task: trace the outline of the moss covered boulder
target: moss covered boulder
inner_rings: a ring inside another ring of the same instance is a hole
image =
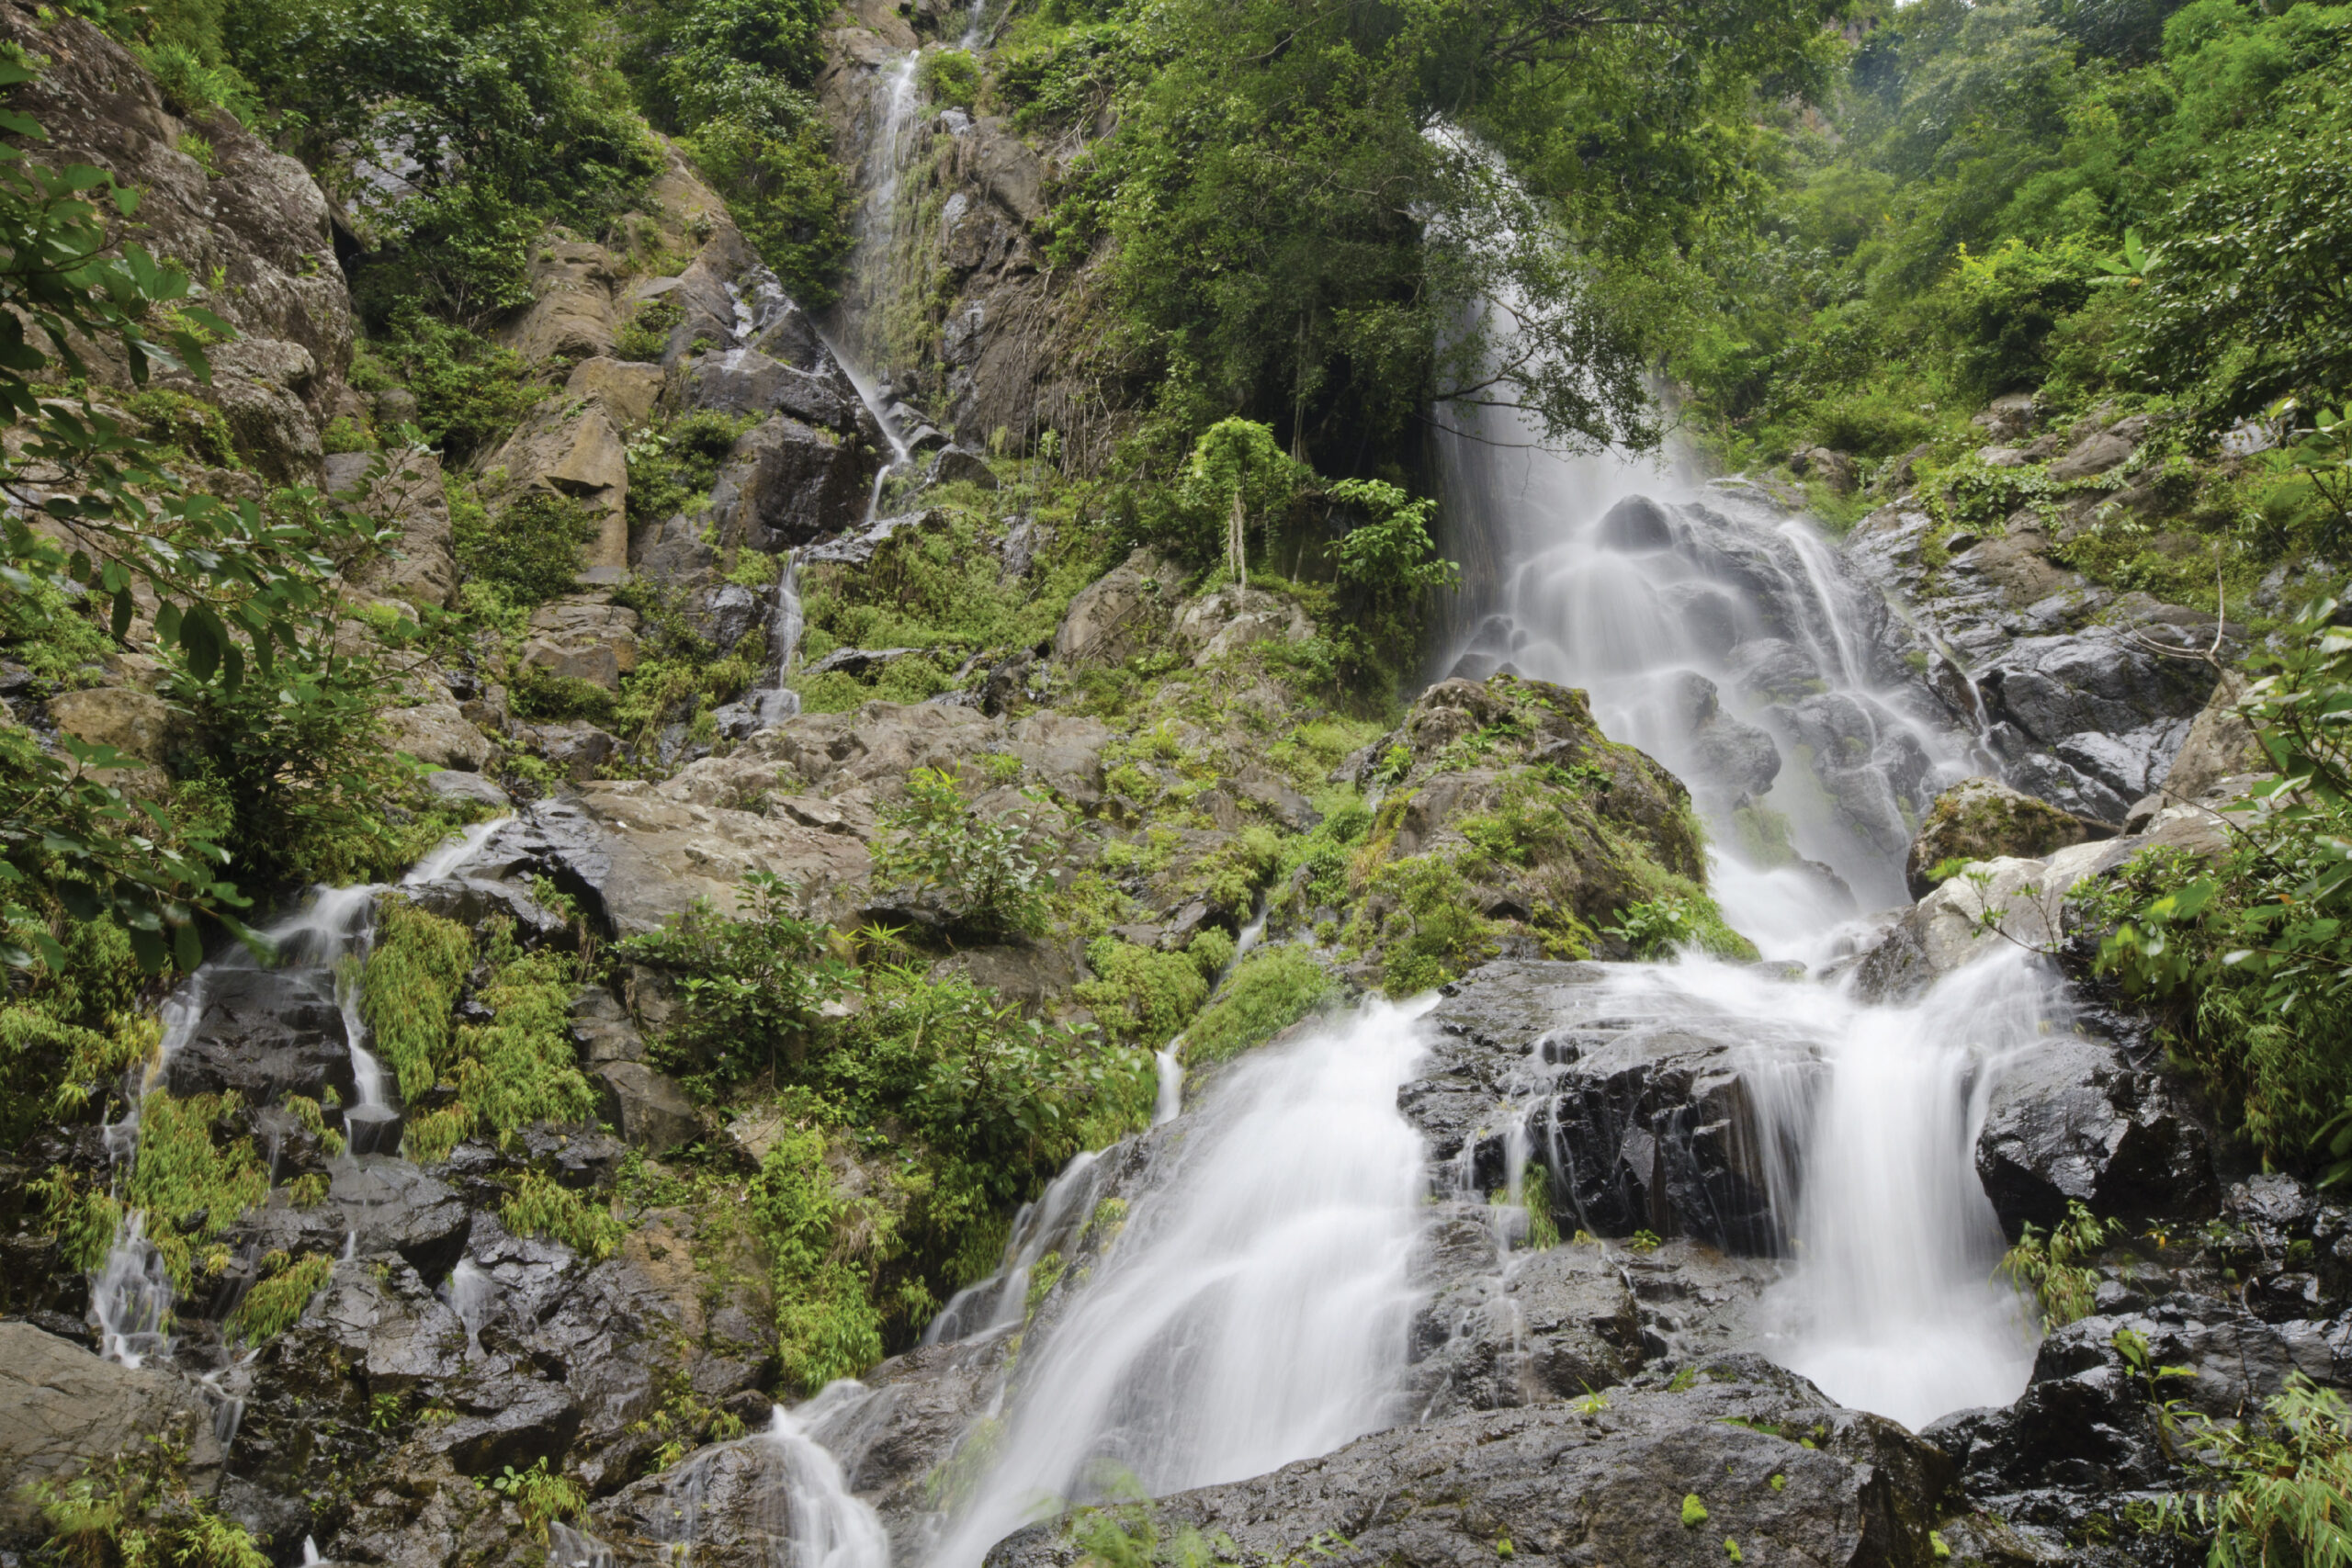
[[[1623,954],[1605,929],[1635,906],[1673,901],[1699,909],[1702,930],[1721,927],[1705,893],[1704,841],[1683,785],[1651,757],[1603,736],[1582,692],[1498,673],[1483,682],[1456,679],[1432,685],[1415,704],[1399,728],[1363,753],[1358,768],[1367,786],[1382,792],[1374,821],[1352,869],[1365,891],[1350,944],[1381,951],[1383,980],[1392,992],[1436,983],[1499,951],[1568,957]],[[1735,952],[1746,944],[1720,931],[1720,944]]]
[[[1988,861],[2003,857],[2039,860],[2062,848],[2115,836],[2112,827],[2081,818],[1985,776],[1965,779],[1939,795],[1909,848],[1905,862],[1905,882],[1913,897],[1925,897],[1938,886],[1930,872],[1943,863]]]

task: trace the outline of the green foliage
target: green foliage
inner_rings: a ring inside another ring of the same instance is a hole
[[[513,1234],[543,1236],[560,1243],[592,1263],[616,1256],[627,1233],[623,1223],[607,1209],[537,1170],[526,1170],[500,1208],[500,1220]]]
[[[365,960],[360,985],[360,1010],[368,1029],[372,1049],[394,1073],[401,1102],[413,1104],[441,1080],[452,1064],[453,1011],[473,962],[472,936],[461,924],[425,911],[400,895],[389,894],[379,899],[375,941]]]
[[[631,439],[626,451],[630,484],[626,507],[632,526],[651,526],[677,513],[700,509],[729,453],[751,423],[715,411],[696,411]]]
[[[935,50],[923,52],[918,67],[917,85],[928,100],[935,106],[959,107],[969,111],[977,107],[981,83],[980,66],[971,54],[962,50]]]
[[[268,1275],[249,1287],[224,1325],[224,1333],[231,1341],[257,1345],[277,1336],[297,1322],[311,1299],[325,1284],[335,1268],[333,1256],[314,1252],[288,1263],[280,1253],[270,1256],[277,1261]]]
[[[462,325],[439,320],[411,302],[395,307],[370,346],[385,366],[396,370],[418,400],[417,425],[427,444],[441,448],[453,465],[469,458],[502,439],[544,391],[531,384],[522,356]]]
[[[640,302],[616,332],[614,356],[628,362],[658,363],[665,353],[670,334],[684,320],[684,310],[673,299],[655,299]]]
[[[1654,958],[1691,947],[1727,958],[1754,958],[1755,947],[1728,928],[1713,901],[1702,897],[1668,894],[1652,900],[1633,903],[1619,910],[1619,924],[1602,930],[1625,943],[1636,957]]]
[[[2288,1562],[2301,1568],[2344,1568],[2352,1563],[2352,1415],[2339,1393],[2317,1386],[2295,1371],[2280,1393],[2265,1403],[2260,1419],[2225,1423],[2191,1414],[2193,1463],[2207,1484],[2200,1489],[2163,1498],[2158,1505],[2158,1528],[2211,1536],[2208,1562],[2213,1568],[2252,1568]]]
[[[153,1568],[167,1561],[183,1568],[270,1568],[270,1560],[242,1526],[217,1515],[209,1500],[193,1493],[167,1455],[152,1449],[137,1455],[117,1455],[111,1463],[67,1479],[44,1478],[28,1484],[25,1493],[49,1530],[45,1555],[85,1568]]]
[[[2079,1201],[2069,1201],[2067,1216],[2045,1234],[2030,1223],[2022,1226],[2018,1242],[2004,1256],[1996,1270],[2030,1299],[2041,1311],[2045,1334],[2091,1314],[2099,1276],[2077,1260],[2098,1251],[2121,1233],[2117,1223],[2098,1219]]]
[[[788,1132],[765,1156],[752,1201],[753,1223],[770,1247],[778,1320],[778,1357],[785,1383],[807,1395],[837,1378],[856,1376],[883,1357],[882,1320],[860,1273],[837,1247],[836,1228],[843,1211],[825,1159],[825,1138],[813,1129]]]
[[[514,1504],[526,1529],[541,1540],[547,1540],[549,1524],[567,1517],[581,1517],[589,1504],[586,1490],[580,1483],[550,1469],[544,1456],[526,1471],[516,1472],[511,1464],[503,1466],[500,1475],[487,1479],[487,1488]]]
[[[595,539],[600,522],[582,501],[533,488],[492,516],[472,507],[452,513],[456,550],[460,570],[470,579],[493,584],[514,604],[534,606],[575,590],[579,575],[581,547]]]
[[[455,1044],[454,1083],[472,1130],[508,1143],[526,1126],[537,1122],[577,1123],[591,1120],[598,1100],[581,1069],[571,1038],[570,1010],[579,980],[571,956],[550,950],[519,953],[513,945],[510,925],[502,919],[492,923],[482,947],[492,970],[474,998],[492,1010],[492,1022],[458,1026]]]
[[[2261,672],[2241,705],[2278,775],[2256,789],[2256,807],[2237,814],[2230,850],[2208,869],[2170,858],[2143,858],[2123,870],[2119,883],[2086,906],[2094,923],[2109,926],[2098,964],[2159,1005],[2185,1053],[2267,1160],[2300,1164],[2335,1125],[2352,1129],[2352,636],[2331,624],[2334,605],[2323,601],[2289,627],[2275,650],[2249,662]]]
[[[852,246],[847,220],[855,204],[849,182],[830,153],[830,137],[821,123],[808,119],[789,135],[780,135],[729,116],[707,121],[687,141],[697,167],[721,196],[753,248],[797,299],[813,306],[830,303],[839,292],[833,280]]]
[[[1760,73],[1781,73],[1775,92],[1810,81],[1826,57],[1817,7],[1735,0],[1664,18],[1637,7],[1592,14],[1530,3],[1362,6],[1350,0],[1182,0],[1136,9],[1117,44],[1092,42],[1022,77],[1080,102],[1099,99],[1088,58],[1117,71],[1117,135],[1094,144],[1057,214],[1056,260],[1074,263],[1103,235],[1128,340],[1147,351],[1171,447],[1235,412],[1283,430],[1294,453],[1330,450],[1351,468],[1362,438],[1390,439],[1432,401],[1518,401],[1561,440],[1653,439],[1641,381],[1640,312],[1584,285],[1598,254],[1666,252],[1705,232],[1705,205],[1740,197],[1750,90]],[[1487,147],[1432,127],[1464,122],[1521,164],[1525,183],[1506,178]],[[1502,323],[1486,306],[1506,299],[1515,351],[1490,355]]]
[[[1383,981],[1390,996],[1401,997],[1433,988],[1453,978],[1490,954],[1494,927],[1470,905],[1468,885],[1458,869],[1442,855],[1425,854],[1394,862],[1378,871],[1369,890],[1392,903],[1379,932],[1385,944]]]
[[[379,545],[390,536],[370,521],[326,512],[307,491],[231,505],[188,490],[138,435],[81,394],[43,395],[60,380],[87,387],[79,344],[102,344],[141,388],[157,365],[208,377],[205,344],[232,335],[228,324],[189,300],[190,280],[136,244],[119,245],[119,225],[136,215],[139,196],[90,166],[38,170],[16,144],[0,151],[0,229],[7,234],[0,284],[0,432],[7,435],[0,484],[11,505],[0,539],[12,636],[38,642],[86,642],[86,614],[103,607],[109,638],[127,642],[135,622],[176,660],[192,694],[210,703],[237,701],[250,662],[262,684],[277,685],[279,649],[333,637],[335,551]],[[64,735],[51,750],[17,726],[0,726],[0,961],[62,963],[47,921],[52,906],[81,920],[108,915],[126,931],[143,966],[198,961],[197,911],[231,919],[243,898],[218,873],[230,851],[103,780],[123,759]],[[301,707],[315,695],[299,676],[277,689],[284,705]],[[31,119],[12,113],[0,127],[20,141],[40,134]],[[31,80],[24,65],[0,62],[0,86]]]
[[[1309,952],[1294,944],[1262,947],[1241,960],[1213,1001],[1186,1032],[1184,1055],[1189,1066],[1199,1066],[1222,1062],[1262,1043],[1310,1014],[1335,1004],[1344,993]]]
[[[899,888],[912,897],[935,898],[956,931],[984,937],[1030,936],[1043,933],[1049,918],[1049,877],[1039,853],[1051,852],[1026,811],[1016,810],[991,819],[967,804],[956,777],[938,769],[918,768],[906,779],[907,799],[877,812],[884,831],[874,848],[874,879],[876,886]]]
[[[822,1008],[838,998],[849,981],[850,968],[831,953],[825,925],[793,911],[794,886],[766,874],[753,873],[741,885],[736,915],[723,916],[706,901],[697,902],[658,931],[627,939],[614,952],[624,962],[651,965],[675,974],[683,1019],[665,1046],[707,1087],[742,1081],[764,1071],[773,1078],[804,1063],[823,1025]]]
[[[1412,501],[1398,487],[1376,480],[1343,480],[1329,488],[1329,499],[1339,506],[1361,509],[1364,518],[1332,547],[1340,579],[1376,597],[1388,597],[1420,590],[1451,587],[1460,582],[1460,569],[1455,563],[1436,558],[1429,527],[1437,507],[1433,500]]]
[[[1089,1009],[1112,1038],[1157,1051],[1175,1036],[1208,998],[1210,977],[1190,953],[1168,953],[1132,944],[1114,936],[1102,936],[1087,946],[1087,961],[1095,976],[1072,988],[1072,998]]]
[[[418,193],[398,203],[359,200],[372,246],[355,279],[356,299],[371,327],[379,327],[404,304],[415,303],[449,321],[478,321],[530,299],[526,266],[530,243],[549,221],[593,232],[637,200],[662,166],[661,153],[624,104],[622,87],[602,59],[603,17],[586,0],[422,0],[393,6],[355,0],[233,0],[223,16],[228,56],[269,105],[300,128],[297,148],[322,165],[350,157],[350,148],[389,145],[407,150],[406,179]]]

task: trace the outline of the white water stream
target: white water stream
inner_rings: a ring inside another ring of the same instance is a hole
[[[314,972],[332,990],[345,1030],[355,1087],[354,1101],[343,1108],[349,1155],[392,1151],[379,1146],[381,1130],[399,1124],[381,1065],[367,1046],[367,1030],[359,1010],[356,964],[372,937],[372,909],[385,885],[372,884],[336,888],[313,887],[302,907],[258,932],[274,969]],[[172,1348],[167,1325],[174,1294],[160,1255],[146,1238],[147,1215],[137,1209],[126,1213],[106,1258],[92,1277],[89,1312],[105,1357],[133,1368]],[[121,1173],[137,1159],[141,1110],[149,1095],[165,1091],[172,1059],[193,1037],[203,1018],[211,988],[224,972],[255,970],[263,965],[241,944],[198,967],[158,1010],[163,1032],[154,1055],[132,1068],[124,1084],[125,1114],[103,1129],[107,1148]],[[401,886],[420,886],[456,875],[500,823],[495,820],[471,826],[428,853],[402,878]]]
[[[1445,415],[1453,429],[1435,442],[1452,532],[1471,558],[1439,671],[1480,678],[1498,668],[1587,690],[1604,731],[1654,754],[1688,784],[1714,839],[1710,880],[1728,920],[1770,954],[1818,964],[1842,951],[1857,911],[1906,903],[1900,858],[1920,811],[1939,789],[1976,766],[1968,734],[1879,648],[1887,611],[1812,527],[1736,485],[1700,488],[1609,453],[1572,457],[1544,449],[1527,420],[1494,410]],[[1972,1159],[1985,1094],[2005,1056],[2039,1038],[2061,999],[2027,955],[2010,949],[1950,976],[1915,1006],[1867,1006],[1838,987],[1788,981],[1707,960],[1625,967],[1601,987],[1602,1005],[1756,1043],[1750,1076],[1777,1139],[1772,1208],[1797,1261],[1768,1303],[1764,1348],[1843,1402],[1918,1425],[1963,1405],[2007,1404],[2024,1386],[2034,1342],[2010,1295],[1988,1280],[2002,1241]],[[1755,750],[1768,737],[1780,766],[1760,790]],[[1792,1058],[1826,1065],[1826,1089],[1813,1092],[1819,1072],[1789,1069]],[[1705,693],[1723,716],[1708,728]]]
[[[1407,1273],[1423,1193],[1419,1139],[1397,1111],[1395,1095],[1423,1051],[1415,1008],[1374,1002],[1321,1032],[1234,1066],[1157,1154],[1151,1185],[1135,1199],[1123,1233],[1051,1324],[1029,1330],[1001,1439],[971,1502],[949,1525],[932,1562],[937,1568],[972,1568],[995,1540],[1057,1502],[1098,1497],[1130,1478],[1150,1495],[1257,1474],[1329,1450],[1389,1421],[1413,1298]]]

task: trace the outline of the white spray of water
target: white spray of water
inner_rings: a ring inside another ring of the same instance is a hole
[[[1770,1194],[1773,1223],[1795,1260],[1761,1305],[1758,1348],[1841,1401],[1917,1427],[1956,1408],[2007,1404],[2024,1388],[2037,1340],[2015,1294],[1992,1279],[2005,1242],[1972,1164],[1989,1087],[2010,1055],[2045,1042],[2059,999],[2023,951],[2006,947],[1948,976],[1910,1006],[1866,1005],[1838,987],[1790,982],[1752,968],[1693,956],[1677,964],[1614,965],[1598,984],[1578,989],[1577,1010],[1590,1016],[1683,1029],[1701,1037],[1745,1042],[1740,1072],[1757,1119],[1752,1151]]]
[[[1153,1126],[1163,1125],[1177,1119],[1182,1113],[1182,1089],[1184,1071],[1179,1052],[1181,1041],[1155,1053],[1157,1077],[1156,1098]]]
[[[1295,1459],[1325,1452],[1390,1420],[1414,1296],[1407,1273],[1423,1194],[1420,1140],[1397,1111],[1395,1094],[1423,1051],[1416,1008],[1374,1002],[1322,1032],[1236,1064],[1155,1161],[1155,1185],[1136,1199],[1120,1237],[1052,1324],[1032,1327],[992,1465],[933,1559],[935,1568],[970,1568],[994,1542],[1054,1499],[1087,1499],[1121,1471],[1152,1495],[1265,1472]]]
[[[1075,1156],[1035,1201],[1023,1205],[1016,1214],[998,1272],[989,1279],[958,1292],[926,1327],[922,1342],[926,1345],[947,1343],[1020,1324],[1032,1269],[1048,1253],[1062,1250],[1091,1216],[1102,1183],[1098,1155],[1091,1151]]]
[[[478,1356],[481,1350],[480,1333],[493,1311],[498,1287],[493,1277],[475,1264],[470,1258],[460,1258],[440,1291],[445,1301],[464,1325],[469,1351]]]
[[[755,694],[757,717],[763,728],[780,724],[801,712],[801,696],[785,683],[797,660],[805,623],[798,586],[798,550],[786,551],[779,571],[770,628],[770,648],[773,663],[772,686]]]
[[[862,1404],[869,1393],[861,1383],[843,1382],[831,1385],[795,1411],[776,1406],[767,1430],[703,1450],[676,1470],[663,1487],[670,1508],[665,1531],[672,1568],[690,1568],[710,1510],[722,1509],[728,1531],[744,1550],[735,1553],[741,1561],[765,1561],[784,1568],[889,1568],[889,1540],[874,1508],[850,1492],[839,1461],[808,1434],[845,1404]]]
[[[1446,409],[1436,445],[1453,547],[1465,558],[1465,579],[1439,670],[1480,678],[1498,668],[1587,690],[1602,729],[1655,755],[1690,786],[1715,843],[1717,897],[1734,925],[1774,954],[1818,961],[1835,951],[1824,938],[1857,911],[1831,881],[1758,842],[1758,808],[1788,823],[1795,854],[1831,868],[1870,909],[1905,900],[1899,865],[1912,818],[1939,789],[1969,770],[1969,735],[1918,686],[1890,679],[1872,652],[1871,627],[1886,612],[1810,527],[1736,486],[1700,489],[1611,451],[1571,457],[1542,446],[1540,430],[1515,411]],[[1767,785],[1757,786],[1756,729],[1769,736],[1781,765]],[[1705,681],[1727,722],[1703,732],[1707,696]]]

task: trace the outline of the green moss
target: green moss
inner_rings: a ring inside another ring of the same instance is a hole
[[[801,1128],[787,1134],[768,1152],[752,1196],[753,1220],[772,1252],[780,1371],[786,1385],[807,1395],[832,1380],[862,1373],[883,1355],[882,1319],[866,1290],[869,1277],[843,1257],[835,1232],[848,1206],[838,1196],[826,1161],[825,1138],[814,1129]],[[860,1248],[870,1259],[888,1250],[893,1238],[878,1227],[868,1227]]]
[[[664,354],[671,333],[684,319],[683,309],[674,301],[664,298],[641,302],[616,332],[613,355],[619,359],[634,362],[658,362]]]
[[[459,1100],[470,1113],[473,1129],[508,1141],[524,1127],[535,1122],[580,1122],[592,1117],[597,1100],[580,1067],[570,1028],[570,1006],[578,987],[572,959],[557,952],[515,953],[503,925],[494,927],[489,945],[493,972],[476,998],[493,1011],[491,1023],[458,1027],[455,1079]]]
[[[1161,952],[1107,936],[1090,943],[1086,957],[1096,977],[1073,987],[1072,998],[1091,1010],[1103,1029],[1116,1040],[1155,1050],[1169,1043],[1207,999],[1210,983],[1192,953]]]
[[[268,1179],[250,1138],[225,1136],[219,1128],[243,1110],[241,1099],[232,1092],[175,1099],[164,1092],[149,1093],[141,1105],[139,1147],[121,1197],[125,1210],[144,1210],[149,1216],[148,1237],[162,1257],[177,1292],[186,1294],[193,1282],[195,1245],[224,1236],[244,1213],[266,1201]]]
[[[1435,987],[1459,976],[1492,953],[1495,927],[1471,906],[1469,886],[1455,864],[1440,855],[1423,854],[1382,866],[1373,880],[1371,891],[1385,897],[1391,907],[1377,933],[1385,946],[1383,981],[1390,996],[1402,997]]]
[[[594,540],[602,524],[594,513],[578,499],[535,488],[515,498],[493,515],[479,506],[452,507],[453,537],[458,567],[468,578],[496,585],[515,605],[536,605],[573,591],[580,574],[582,547]]]
[[[462,925],[421,909],[404,897],[390,893],[378,901],[376,942],[365,961],[360,990],[361,1010],[376,1054],[394,1071],[402,1102],[413,1102],[438,1082],[450,1064],[453,1010],[473,961],[473,940]]]
[[[560,1185],[541,1172],[526,1171],[514,1191],[500,1207],[500,1219],[514,1234],[542,1236],[563,1244],[587,1261],[601,1261],[618,1253],[627,1228],[609,1210]]]
[[[325,1285],[334,1268],[334,1259],[325,1253],[313,1253],[288,1264],[281,1254],[272,1254],[278,1265],[267,1277],[254,1284],[244,1294],[223,1327],[230,1341],[255,1345],[279,1335],[298,1321],[312,1297]]]
[[[1184,1055],[1189,1066],[1220,1063],[1258,1045],[1312,1013],[1336,1002],[1343,993],[1338,983],[1306,949],[1293,945],[1261,948],[1241,961],[1214,1001],[1187,1031]]]

